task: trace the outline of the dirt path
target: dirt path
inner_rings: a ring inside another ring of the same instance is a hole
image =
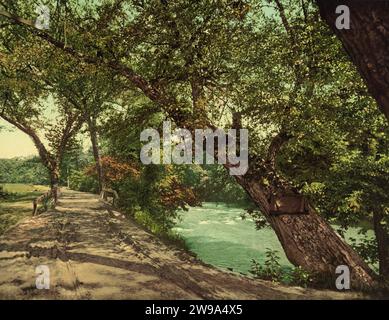
[[[181,250],[168,246],[117,212],[111,210],[94,195],[71,191],[64,191],[56,210],[23,220],[0,237],[0,298],[35,299],[305,299],[354,298],[359,296],[352,294],[345,295],[338,292],[321,291],[279,286],[265,281],[256,280],[230,273],[205,265]],[[48,265],[50,272],[50,289],[37,290],[35,268],[39,265]]]

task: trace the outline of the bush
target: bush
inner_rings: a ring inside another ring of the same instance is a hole
[[[298,267],[283,269],[279,262],[280,258],[278,254],[278,251],[267,248],[266,251],[266,259],[263,265],[262,265],[254,259],[252,261],[251,273],[257,278],[270,281],[277,282],[289,285],[294,285],[299,286],[306,287],[312,283],[313,281],[311,274],[306,271],[299,266]]]
[[[262,265],[253,258],[252,263],[251,273],[255,276],[262,279],[277,282],[281,282],[282,278],[282,269],[279,260],[278,251],[267,248],[266,251],[266,259],[264,265]]]
[[[94,178],[85,174],[84,172],[80,171],[72,171],[71,175],[70,176],[70,189],[84,192],[88,192],[97,193],[99,189],[98,185],[98,181]]]
[[[153,220],[151,214],[140,211],[136,211],[133,217],[135,221],[144,227],[149,231],[155,235],[156,235],[161,239],[169,243],[186,250],[189,250],[185,241],[182,236],[173,231],[169,228],[164,227],[160,222]]]

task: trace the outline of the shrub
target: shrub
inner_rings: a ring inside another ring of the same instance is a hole
[[[255,276],[262,279],[271,281],[280,282],[282,278],[282,271],[281,266],[279,262],[280,259],[278,255],[278,251],[267,248],[266,251],[266,259],[264,265],[262,265],[253,258],[252,263],[251,273]]]
[[[70,176],[70,187],[72,190],[76,190],[84,192],[90,192],[97,193],[99,188],[98,189],[98,184],[97,180],[93,177],[89,176],[83,172],[81,171],[72,171],[72,172]]]
[[[300,266],[292,268],[283,269],[279,262],[280,258],[278,254],[278,251],[267,248],[266,251],[266,259],[263,265],[262,265],[254,259],[252,261],[252,266],[250,272],[257,278],[270,281],[277,282],[290,285],[294,285],[298,286],[307,287],[313,282],[313,278],[311,274],[300,267]]]

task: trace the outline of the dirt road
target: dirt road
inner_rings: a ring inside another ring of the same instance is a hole
[[[38,216],[25,219],[7,231],[0,239],[0,299],[7,299],[235,299],[338,299],[360,297],[355,294],[344,294],[337,292],[310,290],[299,288],[282,286],[226,272],[202,263],[183,251],[167,245],[132,222],[100,201],[96,195],[71,191],[64,191],[57,208]],[[35,268],[39,265],[48,265],[50,273],[50,289],[37,289]]]

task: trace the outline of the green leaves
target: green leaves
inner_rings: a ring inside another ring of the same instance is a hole
[[[272,250],[268,248],[266,249],[265,260],[263,264],[258,262],[254,259],[252,259],[252,266],[250,272],[256,277],[265,280],[282,283],[291,285],[306,287],[313,283],[313,277],[311,274],[300,267],[294,267],[291,269],[286,269],[282,268],[279,262],[279,252],[276,250]]]

